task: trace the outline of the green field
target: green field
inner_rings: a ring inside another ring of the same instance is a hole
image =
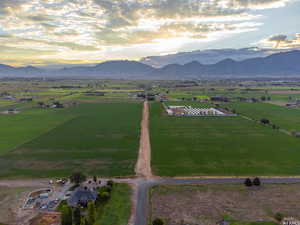
[[[80,171],[101,176],[124,176],[133,174],[139,143],[139,135],[142,104],[132,103],[83,103],[70,108],[59,110],[40,110],[34,109],[20,114],[0,117],[6,125],[1,128],[1,137],[2,154],[0,158],[0,177],[43,177],[66,176],[70,175],[74,171]]]
[[[260,102],[256,103],[238,102],[234,102],[225,106],[236,110],[237,113],[241,114],[256,120],[266,119],[270,120],[271,123],[276,125],[283,129],[290,130],[288,131],[295,130],[300,131],[300,110],[292,108],[265,103]]]
[[[103,225],[101,224],[110,225],[127,225],[128,223],[131,212],[131,188],[126,184],[115,184],[113,190],[111,198],[108,203],[103,207],[105,208],[98,209],[101,211],[97,213],[98,217],[96,221],[95,225]]]
[[[150,128],[152,152],[152,167],[155,174],[161,176],[185,176],[218,175],[224,176],[229,175],[300,175],[300,151],[300,144],[299,140],[295,138],[248,120],[238,117],[199,118],[173,117],[166,116],[161,103],[153,103],[150,107],[151,116],[150,119]]]

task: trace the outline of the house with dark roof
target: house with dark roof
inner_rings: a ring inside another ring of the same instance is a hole
[[[90,201],[95,202],[97,198],[98,194],[98,193],[89,189],[85,187],[79,187],[75,189],[68,200],[68,205],[71,206],[75,207],[79,205],[84,206],[86,206]]]

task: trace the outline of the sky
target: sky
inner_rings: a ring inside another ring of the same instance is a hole
[[[120,59],[137,60],[143,57],[154,55],[164,55],[178,52],[209,49],[214,48],[240,48],[257,46],[262,48],[281,49],[300,49],[300,0],[0,0],[0,63],[16,66],[23,66],[30,65],[37,66],[57,64],[87,64]]]

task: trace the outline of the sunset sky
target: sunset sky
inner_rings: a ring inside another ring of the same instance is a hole
[[[0,63],[18,66],[23,65],[75,64],[86,63],[93,63],[116,59],[131,59],[136,60],[149,55],[161,55],[178,52],[216,48],[238,48],[256,46],[266,48],[289,49],[300,48],[300,0],[0,0]]]

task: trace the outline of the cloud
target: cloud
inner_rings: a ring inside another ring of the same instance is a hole
[[[180,47],[180,41],[192,43],[202,41],[210,41],[224,38],[229,35],[257,30],[262,25],[254,20],[261,17],[257,11],[270,8],[282,7],[292,0],[0,0],[0,45],[21,50],[19,54],[25,54],[23,49],[30,51],[46,51],[39,58],[67,60],[69,56],[72,60],[87,58],[91,60],[104,58],[108,58],[112,52],[116,55],[125,54],[128,48],[136,50],[138,56],[142,55],[142,49],[148,46],[155,48],[162,48],[165,43],[175,43],[169,48],[173,51]],[[108,50],[112,48],[117,49],[121,54]]]
[[[279,35],[274,35],[268,38],[268,41],[272,42],[272,41],[276,42],[279,41],[285,41],[287,39],[287,35],[281,35],[283,34]]]
[[[288,36],[283,34],[275,35],[263,40],[260,42],[263,46],[271,48],[280,49],[299,49],[300,47],[300,34],[298,33],[293,37],[289,38]]]

